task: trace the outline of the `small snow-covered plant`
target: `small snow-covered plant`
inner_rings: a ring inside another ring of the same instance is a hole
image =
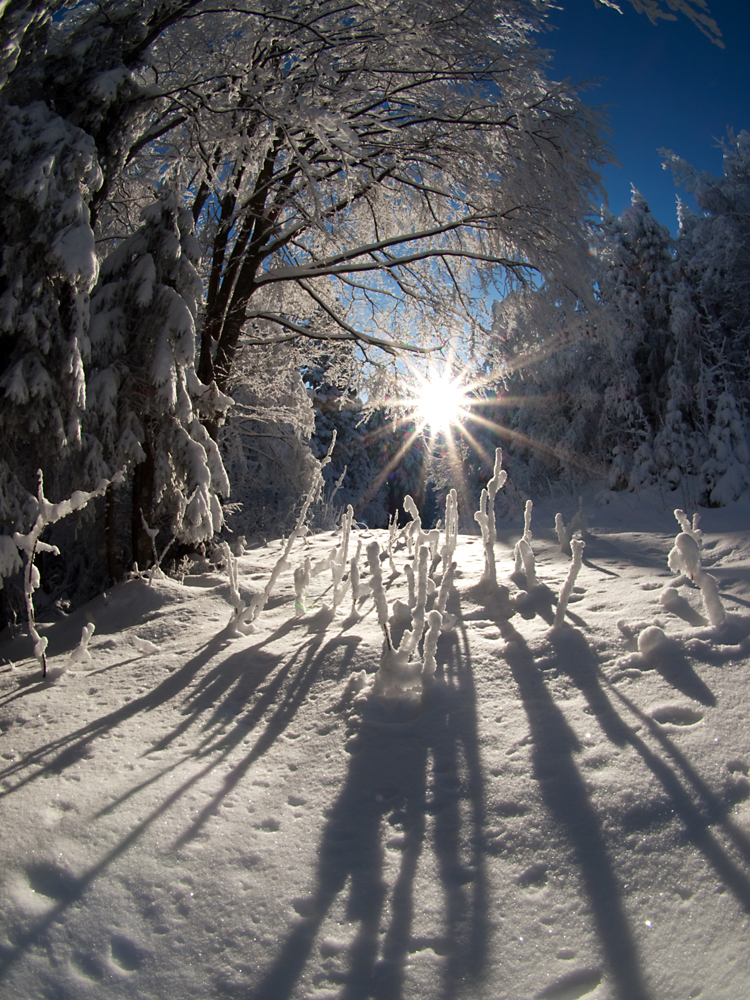
[[[91,660],[91,654],[88,649],[89,642],[95,630],[95,625],[91,622],[83,626],[81,638],[79,645],[72,651],[70,658],[71,663],[83,662]]]
[[[38,470],[38,491],[36,501],[36,519],[28,533],[15,532],[11,539],[18,551],[25,555],[24,578],[24,593],[29,635],[34,643],[33,652],[41,666],[43,678],[47,675],[46,649],[48,642],[47,638],[40,636],[36,628],[33,603],[33,594],[40,584],[40,575],[35,563],[36,552],[47,552],[60,555],[57,546],[42,542],[40,536],[48,524],[54,523],[73,512],[86,506],[92,498],[103,495],[109,485],[110,480],[102,479],[96,489],[90,492],[76,491],[67,499],[55,504],[50,503],[44,496],[43,473]],[[9,559],[9,546],[4,542],[3,549],[2,569],[21,569],[20,558]],[[111,480],[116,482],[122,479],[121,474]]]
[[[220,552],[228,575],[230,588],[230,603],[235,610],[235,615],[239,616],[245,608],[239,592],[238,579],[238,565],[236,556],[232,552],[228,544],[225,540],[219,547]]]
[[[557,513],[555,519],[555,529],[562,553],[569,555],[571,554],[570,542],[576,532],[579,531],[584,535],[583,506],[583,498],[579,495],[579,508],[567,527],[565,526],[562,514]]]
[[[563,585],[558,601],[553,624],[553,628],[559,628],[563,623],[568,603],[579,571],[581,567],[583,551],[586,543],[580,539],[572,539],[571,543],[572,557],[567,577]]]
[[[421,692],[435,672],[435,649],[443,618],[442,613],[436,609],[426,615],[429,545],[421,545],[419,552],[419,567],[416,585],[416,601],[411,618],[411,629],[405,632],[398,647],[394,646],[388,623],[388,604],[383,584],[380,560],[380,546],[375,540],[367,548],[367,555],[371,573],[371,586],[379,623],[384,633],[385,643],[380,664],[372,686],[372,694],[390,698],[412,697]],[[418,658],[418,646],[428,621],[429,629],[423,649],[423,659]]]
[[[719,595],[716,579],[701,568],[700,542],[702,534],[697,527],[697,515],[693,519],[692,526],[682,510],[675,510],[675,515],[684,530],[675,537],[674,546],[668,556],[668,564],[671,571],[686,576],[699,587],[706,612],[712,625],[717,626],[724,623],[726,614]]]
[[[482,491],[480,498],[480,510],[473,515],[479,525],[482,535],[485,557],[485,569],[483,577],[484,581],[494,585],[497,581],[495,558],[496,528],[494,504],[497,492],[505,483],[507,479],[507,472],[501,469],[502,450],[498,447],[495,452],[495,460],[493,476]]]

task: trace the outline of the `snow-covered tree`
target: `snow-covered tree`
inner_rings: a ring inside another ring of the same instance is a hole
[[[68,458],[81,447],[81,418],[86,405],[85,365],[89,355],[88,324],[88,296],[97,276],[94,235],[90,225],[88,203],[102,179],[92,138],[37,101],[22,108],[0,103],[0,188],[3,193],[3,210],[0,214],[0,411],[0,522],[19,531],[27,515],[26,504],[36,491],[37,469],[42,468],[49,488],[55,491],[66,486],[60,481]]]
[[[224,523],[218,495],[229,495],[229,485],[217,446],[199,419],[202,411],[209,419],[226,410],[231,400],[213,387],[202,385],[195,373],[195,319],[202,288],[195,266],[200,252],[192,234],[193,220],[175,192],[165,188],[156,202],[144,209],[142,228],[119,244],[104,261],[91,304],[92,365],[89,380],[89,411],[96,444],[88,458],[92,464],[105,460],[109,467],[132,467],[132,557],[144,568],[152,559],[152,546],[147,529],[157,525],[179,542],[195,543],[209,539]]]

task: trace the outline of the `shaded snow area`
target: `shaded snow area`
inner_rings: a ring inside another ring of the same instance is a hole
[[[351,530],[350,556],[360,540],[358,605],[347,595],[331,610],[332,571],[307,572],[304,600],[296,599],[293,569],[329,561],[340,534],[299,540],[250,634],[238,634],[229,619],[264,589],[283,549],[280,541],[239,556],[232,588],[226,571],[206,564],[179,581],[131,579],[64,620],[38,627],[47,638],[51,680],[43,683],[28,638],[4,636],[0,651],[1,802],[0,995],[4,998],[244,998],[250,1000],[462,998],[576,1000],[744,1000],[750,987],[750,538],[748,505],[706,511],[695,539],[672,515],[628,496],[612,495],[610,505],[590,511],[581,567],[570,592],[564,624],[553,628],[556,604],[572,564],[554,534],[555,509],[535,507],[519,570],[512,551],[523,530],[522,517],[498,524],[497,585],[481,582],[486,563],[482,537],[458,536],[455,573],[436,650],[437,671],[423,693],[401,701],[376,696],[368,682],[381,663],[384,637],[367,583],[373,579],[365,552],[374,538],[386,550],[388,533]],[[394,650],[408,626],[407,548],[381,562],[388,612]],[[667,567],[671,549],[692,560],[710,602],[719,623],[711,625],[700,587]]]

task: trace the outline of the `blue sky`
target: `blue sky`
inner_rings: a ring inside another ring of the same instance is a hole
[[[582,96],[588,104],[613,105],[609,110],[614,152],[622,166],[610,166],[604,172],[611,210],[618,216],[629,203],[631,182],[644,194],[658,220],[676,232],[676,190],[671,173],[662,169],[658,148],[670,148],[697,167],[717,175],[722,172],[722,156],[716,141],[727,135],[727,127],[750,130],[750,2],[746,0],[709,0],[710,10],[722,31],[725,50],[714,45],[683,15],[674,22],[661,21],[655,26],[645,16],[637,14],[626,0],[621,0],[622,14],[605,7],[595,7],[593,0],[561,0],[565,7],[550,19],[560,29],[538,40],[540,45],[555,51],[547,74],[554,79],[569,77],[576,83],[594,77],[601,84]]]

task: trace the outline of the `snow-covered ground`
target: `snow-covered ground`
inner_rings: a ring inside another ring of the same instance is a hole
[[[447,606],[457,623],[438,640],[436,680],[420,706],[353,699],[349,676],[378,668],[384,639],[369,597],[354,615],[348,598],[335,616],[326,608],[331,572],[313,578],[304,615],[296,617],[292,574],[284,574],[250,636],[231,635],[228,576],[214,569],[175,580],[130,580],[63,620],[45,626],[52,673],[67,665],[87,621],[97,626],[85,657],[52,682],[42,682],[27,638],[4,635],[0,650],[1,803],[0,996],[4,998],[246,998],[252,1000],[447,998],[586,1000],[745,1000],[750,989],[750,506],[704,511],[703,566],[715,576],[728,617],[724,625],[709,627],[698,590],[688,582],[660,602],[671,581],[666,559],[680,528],[671,513],[622,494],[603,508],[586,499],[590,535],[563,628],[551,629],[555,604],[570,563],[554,538],[554,509],[535,508],[532,522],[539,586],[524,596],[511,551],[523,528],[520,516],[499,525],[497,594],[477,585],[485,565],[481,537],[459,536],[455,583]],[[239,588],[244,600],[264,586],[281,549],[278,541],[239,557]],[[337,541],[328,534],[297,543],[292,561],[321,559]],[[391,578],[384,562],[388,600],[407,599],[404,572]]]

